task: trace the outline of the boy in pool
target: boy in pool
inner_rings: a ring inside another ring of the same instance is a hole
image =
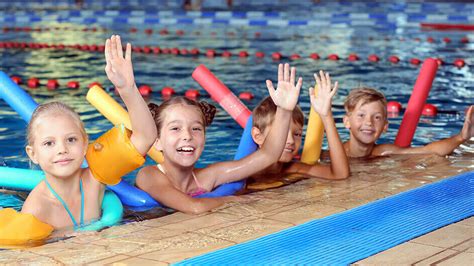
[[[449,138],[437,141],[421,147],[399,147],[393,144],[375,144],[381,134],[388,129],[387,111],[386,110],[387,101],[384,95],[380,92],[371,88],[362,87],[354,89],[348,95],[344,103],[346,114],[344,117],[344,124],[346,128],[350,130],[350,139],[344,143],[344,149],[348,157],[359,158],[372,157],[393,154],[435,154],[442,156],[449,154],[457,147],[474,136],[474,121],[473,106],[471,105],[466,114],[464,125],[460,133]]]
[[[331,111],[332,103],[332,97],[336,94],[338,85],[337,81],[332,87],[329,73],[320,70],[320,75],[314,74],[315,79],[320,91],[316,97],[314,94],[314,88],[310,88],[310,98],[312,108],[320,115],[327,135],[330,152],[331,164],[327,165],[318,163],[311,165],[296,161],[292,161],[297,154],[301,145],[304,120],[304,115],[299,107],[295,108],[292,113],[292,118],[286,141],[285,147],[278,161],[252,177],[259,180],[259,176],[266,177],[273,174],[290,174],[294,173],[334,180],[346,179],[350,173],[348,160],[344,152],[343,146],[338,134]],[[260,148],[264,142],[274,122],[276,107],[274,103],[267,97],[253,110],[253,120],[252,137],[255,142]]]

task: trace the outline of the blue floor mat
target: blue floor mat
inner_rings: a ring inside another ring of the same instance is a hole
[[[282,231],[183,261],[175,265],[185,265],[189,264],[200,265],[245,264],[249,265],[268,264],[339,264],[344,265],[355,262],[442,227],[474,215],[474,172],[469,172],[392,196],[346,211],[320,219],[314,220]]]

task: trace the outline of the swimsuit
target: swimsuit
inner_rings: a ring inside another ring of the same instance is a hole
[[[185,193],[191,197],[195,197],[203,194],[209,192],[209,191],[202,187],[194,173],[194,171],[193,170],[192,175],[197,186],[197,189],[195,190],[196,191],[190,192]],[[165,171],[163,167],[159,164],[157,164],[158,169],[164,173],[165,173]]]
[[[48,188],[54,196],[58,199],[65,209],[69,215],[74,225],[75,230],[79,227],[84,225],[84,195],[82,182],[82,178],[80,178],[80,182],[81,202],[81,209],[80,224],[78,225],[75,219],[64,200],[59,196],[51,186],[47,180],[46,177],[44,180]]]

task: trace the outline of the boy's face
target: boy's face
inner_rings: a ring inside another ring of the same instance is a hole
[[[297,123],[292,120],[290,124],[290,128],[287,137],[285,147],[280,158],[279,157],[279,162],[290,162],[297,155],[301,145],[302,139],[302,134],[303,126]],[[269,133],[272,126],[267,126],[263,133],[259,130],[254,127],[252,134],[254,140],[260,148]]]
[[[378,101],[362,104],[359,102],[351,113],[347,114],[344,118],[344,124],[346,128],[350,130],[350,135],[351,141],[356,141],[363,144],[373,144],[377,141],[381,134],[387,130],[388,126],[388,122],[386,118],[383,104]]]

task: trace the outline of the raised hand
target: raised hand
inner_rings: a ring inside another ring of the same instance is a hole
[[[461,136],[464,141],[466,141],[473,137],[474,135],[474,105],[471,105],[466,113],[466,116],[465,121],[463,127],[461,131]]]
[[[318,89],[317,95],[315,95],[315,91],[313,87],[309,87],[309,92],[311,104],[314,110],[321,116],[326,116],[331,114],[332,101],[332,97],[336,94],[338,87],[338,81],[335,82],[334,86],[332,86],[330,77],[329,73],[325,72],[321,70],[318,77],[316,72],[314,75]]]
[[[288,62],[284,65],[279,63],[278,70],[278,80],[277,89],[275,90],[271,81],[266,79],[266,84],[270,95],[273,101],[277,106],[286,110],[292,111],[297,104],[300,91],[302,84],[302,78],[300,77],[295,85],[296,68],[291,66],[291,72]]]
[[[120,36],[116,35],[112,35],[111,38],[106,40],[105,47],[105,53],[106,65],[105,70],[108,78],[120,92],[124,90],[130,90],[135,87],[135,83],[132,64],[131,59],[131,44],[127,42],[125,57],[125,59],[123,55],[123,50],[121,42]]]

